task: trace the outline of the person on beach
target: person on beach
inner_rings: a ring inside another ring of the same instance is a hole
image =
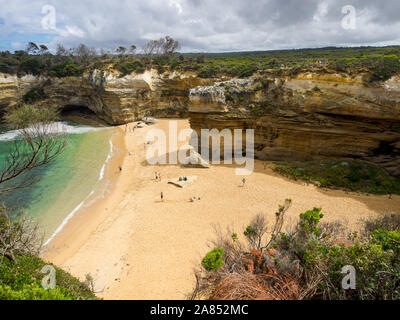
[[[158,174],[159,173],[155,172],[155,180],[158,181]]]
[[[162,191],[161,194],[161,202],[164,202],[164,195]]]
[[[243,187],[244,187],[246,183],[246,179],[244,178],[243,177],[242,184],[243,182]]]
[[[161,172],[160,174],[159,172],[158,177],[158,178],[161,183],[162,177]]]
[[[120,164],[119,169],[121,173],[122,171],[122,166]]]

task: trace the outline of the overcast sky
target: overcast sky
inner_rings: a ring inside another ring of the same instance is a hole
[[[0,0],[0,50],[11,50],[24,49],[28,41],[46,44],[53,49],[58,42],[68,47],[84,43],[91,47],[112,49],[120,45],[129,46],[134,43],[139,48],[145,41],[169,35],[181,42],[183,52],[213,52],[259,50],[335,46],[383,45],[400,44],[400,0],[231,0],[55,0]],[[352,11],[342,12],[343,6],[353,6],[355,10],[355,29],[352,18]]]

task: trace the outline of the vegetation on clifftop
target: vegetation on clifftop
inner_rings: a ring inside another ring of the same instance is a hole
[[[333,48],[286,50],[274,51],[207,54],[180,54],[178,51],[180,47],[179,42],[167,36],[158,40],[151,40],[144,45],[140,54],[136,54],[136,46],[132,45],[129,49],[121,46],[111,51],[90,48],[83,44],[75,48],[67,49],[61,45],[58,46],[56,54],[50,53],[46,46],[29,43],[26,50],[13,53],[6,51],[0,53],[0,72],[21,75],[27,74],[51,76],[58,77],[79,76],[85,71],[96,69],[104,70],[111,68],[118,70],[122,76],[135,72],[140,74],[149,69],[154,68],[160,73],[177,70],[196,72],[200,78],[215,78],[224,76],[244,78],[250,76],[259,71],[267,71],[276,73],[289,72],[295,72],[305,69],[327,68],[336,71],[349,71],[362,69],[370,74],[369,82],[384,81],[400,71],[400,46],[384,47]]]

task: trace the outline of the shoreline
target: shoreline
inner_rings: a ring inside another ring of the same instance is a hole
[[[75,214],[82,208],[91,197],[91,196],[95,194],[96,190],[99,186],[99,185],[104,178],[104,175],[105,169],[110,159],[112,158],[113,148],[112,135],[109,142],[110,144],[110,150],[104,163],[100,171],[99,175],[99,179],[94,187],[91,191],[80,203],[80,204],[71,211],[48,239],[46,241],[43,245],[42,251],[44,251],[46,248],[51,242],[63,229],[66,226],[70,219],[72,219]]]
[[[91,219],[90,215],[86,214],[93,209],[93,205],[98,205],[105,196],[105,192],[111,192],[112,185],[117,183],[119,177],[115,174],[115,170],[112,170],[111,166],[117,163],[123,163],[125,156],[122,154],[113,154],[120,150],[124,150],[125,148],[122,129],[121,127],[116,127],[111,130],[115,130],[110,137],[110,151],[99,173],[99,179],[95,187],[83,201],[65,218],[61,224],[43,246],[42,253],[42,257],[46,259],[50,259],[54,257],[56,249],[63,241],[68,241],[71,235],[73,225],[79,222],[84,218]]]
[[[93,194],[92,199],[75,214],[45,250],[43,257],[81,279],[90,273],[95,280],[95,288],[101,298],[110,300],[119,299],[185,299],[195,285],[194,270],[199,265],[204,254],[210,250],[209,241],[215,237],[214,228],[221,225],[222,230],[229,226],[240,233],[256,214],[263,213],[269,219],[273,219],[276,208],[287,198],[292,198],[293,204],[288,213],[288,224],[293,219],[297,219],[299,214],[314,207],[323,207],[325,221],[343,220],[352,228],[358,225],[358,219],[385,213],[396,212],[400,204],[400,196],[394,196],[390,202],[384,196],[372,196],[336,190],[328,191],[289,180],[274,173],[260,161],[255,162],[255,170],[247,179],[246,188],[241,187],[241,176],[235,176],[235,166],[213,166],[209,169],[183,168],[178,165],[149,165],[145,160],[144,144],[147,131],[152,127],[168,131],[168,120],[159,120],[158,125],[136,130],[134,134],[124,132],[124,126],[117,127],[118,134],[112,137],[114,146],[113,155],[104,169],[104,181],[108,181],[102,194]],[[168,181],[183,175],[199,177],[195,183],[183,189],[168,185]],[[190,128],[188,120],[178,120],[178,129]],[[155,182],[154,172],[162,172],[162,182]],[[202,198],[193,204],[188,200],[194,195]],[[165,202],[160,201],[160,192],[165,194]],[[117,169],[120,164],[123,168],[122,173]]]

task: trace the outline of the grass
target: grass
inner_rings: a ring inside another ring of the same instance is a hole
[[[313,161],[305,162],[276,162],[274,169],[277,173],[292,179],[306,181],[317,185],[324,188],[334,188],[346,190],[346,191],[361,192],[373,194],[400,194],[400,179],[388,175],[386,171],[378,167],[372,166],[361,161],[337,161],[327,160],[317,162]]]

